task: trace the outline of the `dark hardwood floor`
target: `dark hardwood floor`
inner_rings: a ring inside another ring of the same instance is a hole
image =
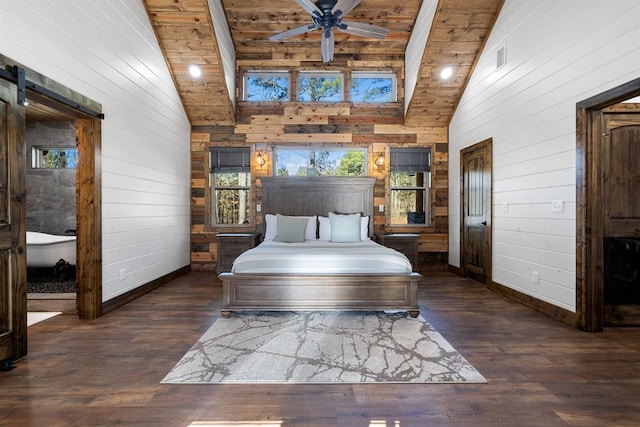
[[[441,384],[291,385],[164,385],[159,382],[217,317],[222,285],[212,274],[190,273],[94,321],[82,321],[70,315],[58,316],[29,328],[29,355],[8,372],[0,372],[0,424],[18,426],[86,426],[113,425],[185,426],[205,422],[214,426],[260,421],[267,425],[298,426],[557,426],[640,426],[640,328],[608,328],[602,333],[589,334],[572,328],[486,290],[482,285],[443,272],[425,277],[420,290],[422,315],[487,378],[488,384],[452,385]]]

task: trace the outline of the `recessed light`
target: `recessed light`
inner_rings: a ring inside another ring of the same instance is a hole
[[[191,65],[190,67],[189,65],[189,72],[192,77],[200,77],[202,74],[201,68],[199,66],[195,65]]]
[[[443,68],[440,73],[440,78],[444,80],[446,80],[452,77],[453,75],[453,68],[449,66]]]

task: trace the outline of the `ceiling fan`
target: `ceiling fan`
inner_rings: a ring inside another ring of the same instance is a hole
[[[311,0],[295,0],[301,7],[311,14],[313,23],[288,30],[269,37],[270,41],[279,41],[297,35],[320,29],[324,32],[321,41],[321,50],[323,63],[333,60],[334,52],[334,36],[333,29],[335,28],[340,31],[355,35],[380,39],[384,39],[389,31],[384,28],[368,24],[356,22],[343,21],[343,17],[360,3],[361,0],[317,0],[315,3]]]

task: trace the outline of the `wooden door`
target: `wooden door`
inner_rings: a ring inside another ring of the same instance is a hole
[[[604,325],[640,325],[640,306],[638,302],[640,295],[639,281],[637,277],[639,266],[636,239],[640,238],[640,124],[640,113],[618,114],[610,113],[605,115],[605,137],[603,143],[603,169],[604,253],[605,275],[603,285]],[[627,250],[620,251],[615,249],[625,246]]]
[[[26,355],[27,350],[26,323],[27,306],[26,285],[26,272],[25,189],[24,185],[25,161],[25,127],[23,107],[17,105],[17,89],[15,85],[0,79],[0,361],[4,362],[2,367],[7,369],[7,361],[12,361]]]
[[[605,237],[640,237],[640,125],[623,125],[616,128],[616,122],[624,122],[624,114],[614,118],[608,114],[606,118],[609,136],[607,144],[605,143],[603,172],[604,178],[604,195],[605,199],[604,208],[604,231]],[[640,121],[640,115],[630,116],[627,121]]]
[[[462,214],[461,253],[461,264],[464,275],[484,284],[490,284],[491,268],[491,154],[492,141],[489,139],[461,151],[461,166],[462,188],[461,200]]]

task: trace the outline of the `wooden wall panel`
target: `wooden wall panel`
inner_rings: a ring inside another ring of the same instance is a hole
[[[209,214],[207,155],[209,148],[215,146],[247,146],[266,153],[267,163],[262,169],[253,165],[252,176],[254,187],[254,206],[261,203],[260,177],[270,176],[272,147],[279,145],[309,145],[320,144],[365,147],[369,150],[369,160],[370,176],[375,177],[374,205],[386,204],[385,185],[387,170],[381,172],[372,167],[374,154],[392,147],[431,147],[434,153],[433,166],[432,223],[429,227],[403,228],[385,227],[385,213],[380,213],[376,208],[373,220],[375,232],[420,232],[419,250],[424,253],[437,253],[442,256],[426,258],[442,260],[448,250],[448,148],[446,127],[404,127],[402,117],[402,103],[388,104],[384,106],[356,106],[346,103],[311,106],[303,103],[290,103],[276,106],[240,102],[237,111],[238,123],[234,126],[193,126],[191,143],[192,155],[191,197],[192,201],[191,250],[191,267],[197,271],[215,271],[217,258],[216,233],[222,231],[248,231],[243,227],[219,228],[210,226],[206,219]],[[249,231],[260,229],[262,215],[254,213]]]

